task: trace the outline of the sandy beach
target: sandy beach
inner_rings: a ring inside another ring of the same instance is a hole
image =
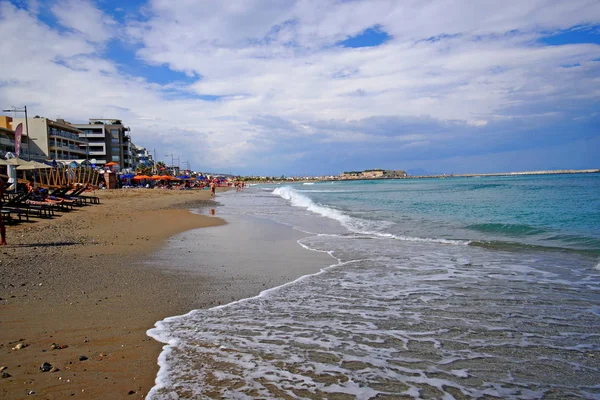
[[[57,399],[76,397],[100,399],[143,398],[153,385],[158,367],[155,362],[163,345],[145,335],[157,320],[211,304],[210,291],[206,291],[204,298],[191,297],[181,290],[181,281],[157,269],[140,267],[137,261],[163,246],[166,239],[175,234],[197,228],[224,224],[223,220],[214,216],[190,214],[189,208],[215,207],[208,191],[123,190],[94,192],[101,198],[101,204],[81,207],[69,212],[61,212],[51,219],[38,219],[7,226],[8,246],[0,247],[0,366],[4,368],[0,382],[0,399],[34,398]],[[211,284],[204,277],[191,277],[185,282],[200,287]],[[40,366],[48,362],[52,371],[40,372]]]

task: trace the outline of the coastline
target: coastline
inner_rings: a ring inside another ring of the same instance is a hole
[[[172,191],[124,190],[120,191],[99,191],[93,194],[101,197],[101,204],[59,213],[53,219],[35,219],[6,227],[9,245],[0,249],[0,305],[2,312],[0,322],[0,363],[10,377],[0,379],[0,396],[4,399],[20,399],[32,393],[47,399],[60,399],[73,397],[102,399],[129,398],[144,398],[153,385],[158,369],[157,361],[162,345],[145,335],[157,320],[189,311],[197,305],[181,288],[181,280],[159,270],[142,266],[139,261],[163,246],[170,236],[196,228],[223,225],[225,221],[216,217],[192,214],[189,209],[215,205],[208,191]],[[210,280],[197,276],[185,280],[200,287],[210,285]],[[40,366],[46,362],[59,370],[54,372],[40,372]],[[19,343],[26,345],[22,349],[12,350]],[[52,343],[66,348],[52,349]]]

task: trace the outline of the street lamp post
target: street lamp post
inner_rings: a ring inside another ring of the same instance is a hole
[[[1,111],[6,112],[24,112],[25,116],[25,133],[27,137],[28,142],[27,147],[27,153],[28,157],[27,160],[30,161],[30,138],[28,132],[28,120],[27,107],[26,105],[24,106],[19,108],[12,106],[11,107],[13,108],[9,109],[5,109]]]
[[[172,159],[171,167],[171,171],[173,174],[174,176],[174,154],[166,154],[165,157],[170,155]]]

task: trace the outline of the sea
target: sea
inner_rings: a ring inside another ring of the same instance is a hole
[[[258,185],[218,194],[218,214],[226,219],[251,218],[270,221],[303,234],[297,244],[308,251],[328,253],[332,261],[318,272],[264,291],[257,296],[165,319],[147,334],[167,344],[159,358],[160,372],[148,399],[210,398],[245,399],[600,399],[600,174],[545,175],[344,181]]]

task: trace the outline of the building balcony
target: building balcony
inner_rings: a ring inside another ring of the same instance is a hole
[[[82,149],[78,146],[69,144],[65,144],[54,142],[49,142],[49,149],[52,150],[66,151],[73,152],[81,153],[85,154],[85,149]]]
[[[105,136],[104,132],[100,132],[96,133],[88,133],[80,134],[80,139],[85,141],[87,137],[87,139],[104,139],[105,137]]]
[[[55,129],[48,129],[48,136],[51,137],[57,137],[64,138],[75,141],[79,142],[83,141],[78,134],[64,131],[60,131]]]

